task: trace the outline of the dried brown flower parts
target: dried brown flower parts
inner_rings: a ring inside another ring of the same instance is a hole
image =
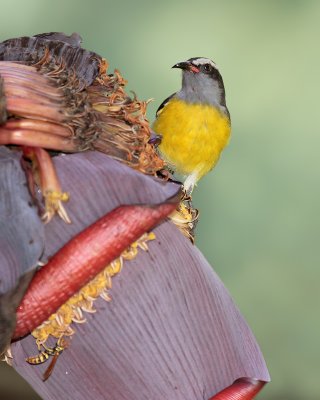
[[[150,130],[146,115],[146,102],[128,96],[124,88],[126,82],[118,70],[112,75],[107,75],[107,62],[96,54],[79,48],[79,41],[71,41],[77,43],[78,47],[72,45],[63,40],[63,34],[58,40],[51,34],[38,37],[13,39],[0,44],[0,144],[19,146],[23,149],[25,157],[32,161],[30,177],[39,185],[44,197],[50,197],[50,201],[45,201],[45,220],[49,221],[56,211],[68,222],[68,218],[62,207],[62,202],[67,199],[67,194],[61,191],[57,177],[49,176],[46,171],[54,169],[49,157],[39,157],[35,148],[64,152],[78,152],[88,150],[98,150],[144,173],[154,174],[165,165],[157,154],[153,146],[149,144]]]

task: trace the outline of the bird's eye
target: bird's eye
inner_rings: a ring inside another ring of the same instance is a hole
[[[211,72],[212,68],[212,66],[208,63],[206,64],[204,64],[203,67],[204,71],[207,72]]]

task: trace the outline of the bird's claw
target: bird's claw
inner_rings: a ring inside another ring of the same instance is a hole
[[[151,130],[150,138],[148,142],[148,143],[153,145],[157,147],[158,146],[161,144],[162,139],[162,135],[159,135],[155,133],[155,132]]]

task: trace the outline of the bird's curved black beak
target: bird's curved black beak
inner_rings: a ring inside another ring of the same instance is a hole
[[[191,66],[190,62],[186,61],[184,62],[180,62],[172,66],[174,67],[171,68],[179,68],[183,70],[190,70],[190,66]]]
[[[188,61],[183,61],[185,62],[180,62],[174,65],[172,68],[179,68],[186,71],[189,71],[195,74],[199,72],[200,70],[199,68],[192,64],[192,62]]]

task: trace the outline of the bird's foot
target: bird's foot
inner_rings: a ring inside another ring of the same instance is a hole
[[[162,135],[160,135],[156,134],[152,129],[151,131],[150,138],[148,142],[150,144],[155,145],[153,146],[158,147],[161,143],[162,139]]]

